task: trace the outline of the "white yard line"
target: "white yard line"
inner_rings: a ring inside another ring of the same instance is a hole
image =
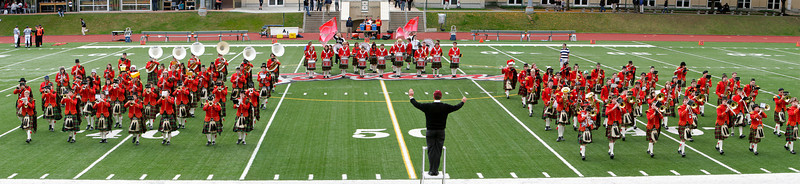
[[[607,171],[608,174],[613,177],[616,177],[617,175],[611,171]]]
[[[15,173],[11,174],[11,175],[6,178],[8,179],[13,179],[16,175],[17,177],[18,173]]]
[[[788,169],[792,170],[793,172],[800,173],[800,170],[794,169],[796,168],[789,167]]]
[[[515,172],[510,172],[511,177],[517,179],[515,178],[519,178],[518,177]]]
[[[686,148],[688,148],[693,151],[696,152],[702,156],[726,168],[735,173],[740,174],[742,173],[739,171],[715,159],[702,152],[701,152],[693,147],[688,145],[686,145]],[[669,135],[665,134],[662,134],[660,135],[668,138],[676,142],[680,142],[678,140]],[[646,126],[647,124],[635,118],[636,122],[641,123],[641,124]]]
[[[180,178],[181,174],[178,174],[172,178],[173,182],[175,180],[178,180]]]
[[[639,171],[643,176],[647,176],[649,175],[645,172],[641,170]]]
[[[49,56],[55,55],[69,51],[79,48],[80,47],[74,47],[76,48],[72,48],[49,54],[36,57],[31,59],[18,62],[10,64],[0,67],[0,69],[4,69],[9,68],[18,64],[24,63],[32,61],[36,61]],[[87,44],[86,46],[94,44],[95,43],[89,43],[91,44]]]
[[[279,174],[276,174],[273,179],[274,180],[279,180]]]
[[[546,172],[542,172],[542,173],[545,177],[546,178],[550,178],[551,176]]]
[[[209,176],[205,179],[208,180],[212,180],[214,175],[212,174],[208,175]]]
[[[47,173],[43,175],[38,179],[45,179],[48,175],[49,177],[49,173]]]
[[[677,176],[680,176],[680,173],[676,172],[678,171],[673,170],[669,170],[670,172]]]
[[[483,173],[476,173],[476,175],[479,176],[477,177],[482,179],[485,177],[481,174]]]
[[[259,150],[265,139],[266,134],[268,131],[277,114],[277,113],[281,106],[290,87],[291,87],[292,83],[289,83],[286,87],[283,94],[276,107],[259,139],[259,141],[254,150],[250,158],[239,179],[240,180],[244,180],[253,164],[254,160],[257,155]],[[301,59],[297,67],[294,72],[295,74],[298,71],[301,65],[302,59]]]
[[[376,178],[377,180],[381,180],[381,175],[380,174],[376,174]]]
[[[132,135],[128,135],[126,138],[121,141],[111,149],[95,161],[82,171],[74,177],[73,178],[73,179],[77,179],[94,167],[94,166],[107,157],[107,156],[132,137]]]
[[[143,174],[139,179],[140,180],[144,180],[147,176],[147,174]]]
[[[308,176],[308,180],[313,180],[314,176],[313,174],[309,174]]]
[[[580,177],[585,176],[579,171],[571,164],[566,160],[548,144],[519,119],[512,113],[502,104],[493,96],[489,94],[487,90],[486,90],[479,84],[475,80],[469,79],[486,94],[497,104],[510,116],[520,125],[535,138],[542,144],[551,152],[563,163],[569,168],[576,174]],[[462,69],[458,69],[462,74],[466,74]],[[449,64],[450,59],[444,58]]]
[[[116,174],[111,174],[105,178],[107,179],[105,180],[109,180],[112,179],[115,175]]]
[[[0,138],[20,128],[18,127],[20,126],[15,126],[14,128],[2,134],[0,134]],[[43,117],[43,115],[41,115],[36,118],[39,119]]]
[[[116,54],[111,54],[109,55],[108,55],[96,58],[89,61],[83,62],[81,63],[84,65],[104,58],[110,56],[114,55]],[[6,92],[7,91],[13,89],[19,85],[15,85],[3,90],[0,90],[0,93]],[[42,76],[26,81],[29,83],[34,82],[32,81],[38,80],[44,78],[44,76]],[[132,48],[128,48],[120,51],[115,52],[118,53],[120,53],[128,50]],[[47,74],[48,76],[51,75],[58,73],[58,71],[55,72]]]
[[[764,168],[760,168],[760,170],[764,171],[766,173],[772,173],[772,172]]]
[[[778,49],[774,49],[774,48],[772,49],[768,49],[768,50],[781,52],[794,55],[800,55],[800,54],[791,52],[785,51]]]
[[[347,174],[342,174],[342,180],[347,180]]]
[[[756,56],[760,58],[761,58],[775,61],[787,64],[795,65],[800,66],[800,64],[792,62],[789,62],[772,58],[770,57],[760,56]],[[736,53],[742,53],[740,52],[734,51],[718,48],[714,48],[714,49],[727,52]]]
[[[718,62],[736,66],[752,68],[754,70],[758,70],[765,73],[768,73],[781,76],[792,79],[796,80],[800,80],[800,78],[777,73],[765,70],[747,66],[735,63],[733,63],[717,59],[704,56],[685,52],[679,51],[672,49],[660,47],[655,47],[675,52],[693,56],[706,59],[709,60],[716,61]]]
[[[700,171],[707,175],[709,175],[711,174],[707,171],[702,169]]]

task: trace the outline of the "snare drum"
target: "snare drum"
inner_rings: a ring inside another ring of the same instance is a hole
[[[316,68],[316,60],[308,60],[307,66],[307,70],[315,70]]]

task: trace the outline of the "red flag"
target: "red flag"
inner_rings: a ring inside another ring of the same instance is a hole
[[[403,29],[403,27],[397,27],[399,28],[395,31],[394,35],[395,34],[394,38],[397,39],[405,39],[407,35],[406,34]]]
[[[319,28],[320,33],[319,34],[319,41],[322,43],[327,43],[338,31],[338,27],[336,21],[336,17],[333,17],[333,18],[322,25]]]
[[[411,19],[407,22],[403,28],[406,33],[415,32],[417,31],[418,25],[418,18],[420,17],[416,17],[412,19]]]

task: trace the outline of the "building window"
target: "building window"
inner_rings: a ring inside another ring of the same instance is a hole
[[[767,9],[780,9],[780,0],[768,0],[767,5]]]
[[[677,0],[676,3],[676,7],[690,7],[691,3],[690,4],[690,0]]]
[[[284,0],[269,0],[269,4],[267,5],[272,6],[283,6],[284,4]]]
[[[656,1],[654,0],[646,0],[645,3],[646,6],[656,6]]]
[[[513,5],[521,5],[523,0],[508,0],[508,4]]]
[[[150,0],[122,0],[122,11],[139,10],[151,10],[151,5]]]
[[[716,7],[716,4],[720,2],[720,0],[708,0],[707,3],[707,7]]]
[[[79,3],[79,11],[108,11],[109,9],[108,4],[109,4],[108,0],[80,0]]]
[[[738,0],[737,4],[737,8],[751,8],[750,3],[751,5],[751,0]]]
[[[572,0],[574,1],[574,5],[588,5],[588,0]]]

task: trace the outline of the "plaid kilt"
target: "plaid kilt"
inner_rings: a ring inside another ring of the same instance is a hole
[[[543,107],[542,115],[542,119],[556,119],[556,117],[555,108],[544,106],[546,107]],[[548,114],[545,113],[546,109],[547,110],[550,109],[548,110],[552,112],[552,113],[548,115]]]
[[[722,125],[715,125],[715,129],[714,136],[715,134],[715,139],[720,140],[725,140],[727,137],[723,135],[722,134]],[[730,133],[730,126],[728,129]]]
[[[178,118],[186,118],[190,117],[189,114],[189,106],[186,104],[179,104],[177,108],[175,110],[177,111],[175,112]],[[182,113],[178,112],[182,110],[180,109],[183,108],[184,112]]]
[[[635,120],[633,116],[633,113],[624,113],[622,119],[623,120],[621,126],[630,127],[635,126]]]
[[[691,137],[690,135],[686,135],[685,132],[687,128],[688,130],[688,123],[687,125],[681,126],[679,124],[678,128],[678,132],[679,138],[681,141],[686,141],[686,137]]]
[[[147,73],[147,83],[152,84],[157,84],[157,80],[158,76],[157,78],[158,73],[154,71],[154,72]]]
[[[146,121],[148,120],[155,119],[156,115],[158,114],[159,110],[158,106],[150,105],[145,105],[144,109],[143,110],[143,116],[144,116],[142,120]],[[149,111],[145,110],[147,109],[150,108],[150,110]]]
[[[124,108],[123,104],[125,104],[121,101],[112,101],[110,104],[110,112],[114,115],[121,115],[127,112],[126,108]],[[118,102],[119,104],[119,114],[114,113],[113,109],[117,104]]]
[[[237,119],[233,127],[233,131],[236,132],[251,132],[253,129],[253,122],[251,117],[245,117],[237,116]]]
[[[592,131],[588,128],[584,131],[582,131],[578,132],[577,138],[578,140],[579,144],[583,145],[592,143],[592,139],[593,140],[591,137],[587,138],[589,139],[589,142],[584,141],[583,136],[584,132],[589,132],[590,135],[592,135],[591,132]]]
[[[564,111],[559,111],[561,112],[557,112],[557,116],[556,123],[558,125],[570,125],[570,117],[569,113],[568,113]],[[562,122],[562,116],[564,120]]]
[[[190,92],[190,96],[189,100],[190,100],[189,104],[189,108],[195,108],[197,107],[197,103],[200,101],[199,96],[201,95],[199,91],[198,89],[198,91]]]
[[[453,69],[458,69],[459,67],[459,63],[450,63],[450,68]]]
[[[129,134],[142,134],[146,132],[147,130],[145,123],[141,118],[137,117],[133,117],[132,119],[131,117],[131,122],[128,131]]]
[[[44,108],[45,114],[43,117],[44,119],[53,120],[61,120],[62,118],[61,111],[61,107],[57,105],[53,107],[51,107],[53,112],[52,115],[48,116],[46,112],[46,108]]]
[[[372,55],[374,56],[369,56],[368,61],[369,59],[369,64],[373,65],[377,64],[377,56]]]
[[[756,134],[757,130],[752,128],[750,128],[749,141],[749,143],[759,143],[761,140],[761,138],[756,138]]]
[[[537,102],[535,93],[527,93],[526,91],[526,104],[534,104],[532,105],[538,104],[538,100]]]
[[[528,93],[526,87],[525,89],[522,85],[521,87],[520,85],[518,93],[519,96],[523,96],[527,98],[528,95],[526,94]]]
[[[202,132],[204,134],[214,134],[221,133],[223,130],[223,125],[221,121],[219,122],[215,121],[211,120],[213,121],[206,121],[204,124]]]
[[[660,135],[661,132],[659,128],[651,128],[646,130],[646,140],[649,142],[656,142],[658,141],[658,137],[661,137],[659,136],[653,137],[652,134],[655,131],[657,135]]]
[[[786,120],[785,111],[775,111],[774,114],[774,121],[778,124],[783,125],[785,124],[787,119]]]
[[[413,61],[413,57],[411,56],[414,54],[409,54],[405,55],[405,62],[411,63]]]
[[[612,126],[607,126],[606,129],[606,136],[609,141],[614,141],[618,139],[620,138],[618,138],[612,137],[612,129],[613,125],[619,125],[619,122],[613,122]],[[621,131],[620,134],[622,133]]]
[[[30,120],[26,123],[23,123],[22,125],[22,129],[25,130],[31,130],[34,134],[38,128],[37,121],[37,119],[35,115],[29,115],[22,118],[27,118]]]
[[[80,128],[81,120],[80,116],[71,114],[66,114],[64,120],[65,118],[65,121],[62,127],[62,131],[66,132],[67,131],[80,131]],[[71,118],[73,120],[72,123],[67,124],[66,120]]]
[[[226,115],[226,102],[219,102],[221,107],[221,110],[219,112],[221,118],[224,118]]]
[[[159,123],[158,131],[163,133],[170,132],[177,130],[177,121],[174,114],[162,114],[161,117],[161,119]],[[169,123],[166,122],[169,121]]]
[[[83,116],[95,116],[96,112],[96,108],[95,110],[93,106],[94,103],[86,101],[88,102],[81,105],[82,106],[80,110],[81,110]],[[88,103],[88,107],[86,106]]]
[[[515,89],[516,86],[515,85],[511,79],[505,79],[503,83],[503,89],[506,90],[511,90]]]
[[[440,62],[431,62],[431,68],[435,69],[439,69],[442,68],[442,63]]]
[[[786,126],[786,127],[785,133],[786,141],[796,141],[797,139],[796,131],[795,133],[793,129],[797,127],[797,125],[794,126]]]
[[[95,127],[98,131],[111,131],[112,129],[112,124],[114,123],[111,117],[111,116],[104,117],[102,116],[98,116],[97,119]],[[99,122],[102,118],[105,122],[103,123]]]

